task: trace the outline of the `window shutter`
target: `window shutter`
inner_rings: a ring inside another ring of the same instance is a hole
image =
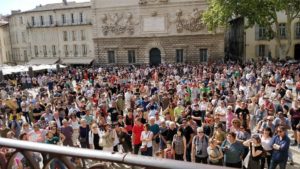
[[[259,57],[259,45],[256,45],[255,48],[255,53],[256,57]]]
[[[255,40],[259,40],[259,25],[256,24],[255,27]]]
[[[265,45],[265,57],[267,58],[269,55],[269,45]]]

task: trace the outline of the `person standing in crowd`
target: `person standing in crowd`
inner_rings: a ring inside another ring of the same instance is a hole
[[[73,132],[72,137],[72,141],[74,146],[78,144],[79,132],[80,124],[78,123],[80,123],[78,118],[77,118],[75,113],[71,113],[73,114],[70,114],[69,124],[71,125]]]
[[[218,144],[218,142],[214,139],[210,139],[209,142],[209,147],[207,148],[208,156],[208,163],[212,165],[222,166],[223,164],[223,153],[221,148]]]
[[[141,119],[139,118],[138,117],[135,121],[135,123],[132,130],[132,142],[134,149],[133,147],[133,152],[134,154],[138,154],[140,148],[142,144],[140,137],[141,139],[141,134],[144,129],[142,122],[141,124]]]
[[[287,136],[286,129],[282,126],[278,126],[277,129],[277,135],[272,139],[271,143],[273,150],[271,161],[269,169],[275,169],[279,164],[279,168],[281,169],[285,169],[287,164],[290,141],[289,137]]]
[[[73,128],[71,127],[66,119],[65,118],[62,122],[63,126],[61,128],[61,132],[65,137],[63,144],[65,146],[73,146],[74,144],[72,138],[73,132]]]
[[[172,146],[174,150],[175,156],[175,160],[179,160],[184,161],[186,160],[186,139],[183,134],[183,128],[179,128],[177,131],[177,135],[176,133],[173,138]]]
[[[262,166],[261,164],[261,169],[264,169],[265,163],[267,159],[267,165],[269,169],[271,160],[272,152],[272,147],[271,143],[273,135],[271,130],[272,129],[268,127],[263,130],[263,134],[261,136],[261,143],[264,151],[264,155],[262,157],[261,162]]]
[[[153,154],[159,150],[159,140],[160,142],[159,133],[159,125],[157,124],[155,124],[155,117],[150,117],[149,123],[150,127],[150,130],[153,134],[153,138],[152,136],[153,141],[152,142],[153,150]]]
[[[80,121],[79,134],[79,138],[78,138],[81,148],[89,148],[89,142],[88,138],[89,140],[88,134],[90,130],[89,125],[87,125],[87,123],[85,119],[81,119]]]
[[[224,153],[224,162],[226,167],[239,168],[243,167],[242,166],[242,159],[244,152],[244,148],[242,144],[240,142],[236,141],[236,134],[233,132],[229,132],[227,135],[227,139],[222,143],[221,147]]]
[[[88,135],[89,135],[89,145],[90,149],[101,150],[103,150],[103,147],[100,146],[101,142],[102,134],[98,127],[96,123],[92,123],[94,124],[91,124],[91,129]]]
[[[294,136],[294,138],[296,138],[294,143],[293,146],[298,146],[299,150],[300,148],[300,136],[297,134],[300,132],[298,132],[300,128],[299,129],[299,125],[298,127],[296,126],[300,124],[300,98],[299,98],[294,102],[294,106],[293,106],[290,111],[291,119],[291,124]]]
[[[192,143],[191,155],[192,161],[198,163],[202,163],[207,164],[208,155],[207,150],[209,138],[205,135],[202,127],[198,127],[197,130],[197,135],[194,136]]]
[[[140,139],[142,143],[141,146],[141,154],[145,156],[151,156],[153,155],[152,142],[153,134],[150,130],[150,125],[148,124],[144,124],[144,131],[142,131]]]
[[[263,152],[264,152],[263,148],[261,144],[261,140],[259,136],[257,135],[253,135],[252,138],[244,142],[243,141],[243,145],[249,147],[249,154],[246,158],[248,157],[248,165],[245,167],[248,169],[258,169],[262,167],[261,158],[262,160]]]
[[[104,131],[102,135],[101,135],[102,137],[100,139],[100,146],[103,147],[103,151],[106,151],[111,152],[115,151],[114,148],[115,139],[117,139],[116,137],[116,133],[115,131],[110,124],[105,124],[104,127]]]

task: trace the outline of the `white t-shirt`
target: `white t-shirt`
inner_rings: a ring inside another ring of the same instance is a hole
[[[146,134],[146,131],[142,131],[141,136],[141,140],[144,139],[149,138],[153,136],[153,133],[150,131],[149,130]],[[147,142],[146,141],[142,141],[142,145],[147,145],[147,147],[152,147],[152,140]]]

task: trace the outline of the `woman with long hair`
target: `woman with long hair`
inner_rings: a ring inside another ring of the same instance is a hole
[[[186,139],[183,135],[182,132],[183,134],[183,129],[181,128],[177,130],[177,135],[176,133],[173,137],[173,141],[172,144],[174,149],[175,155],[175,160],[179,160],[184,161],[186,160]]]
[[[147,156],[152,156],[152,140],[153,134],[150,130],[150,126],[149,124],[145,124],[144,127],[144,131],[142,131],[140,140],[142,141],[141,152],[142,155]]]
[[[250,155],[248,153],[249,158],[248,165],[247,164],[246,168],[251,169],[258,169],[262,167],[261,161],[263,153],[263,148],[261,144],[261,140],[259,136],[257,135],[253,135],[252,138],[244,142],[243,145],[249,147],[249,151]],[[246,158],[247,160],[247,157]]]
[[[265,153],[264,154],[264,155],[261,160],[261,169],[264,169],[266,158],[267,160],[268,169],[270,166],[272,151],[272,147],[271,143],[273,135],[271,128],[267,127],[268,128],[264,128],[263,133],[261,136],[261,143]]]
[[[72,139],[73,144],[76,146],[78,142],[79,133],[80,121],[76,116],[75,112],[74,114],[73,112],[70,116],[69,123],[71,126],[73,130]]]

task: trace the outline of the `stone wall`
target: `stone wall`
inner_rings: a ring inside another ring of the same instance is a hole
[[[157,37],[123,38],[108,38],[94,39],[95,49],[94,53],[100,64],[108,64],[108,50],[114,50],[115,52],[116,64],[128,64],[128,50],[135,50],[136,56],[136,64],[149,63],[149,53],[152,48],[158,48],[161,52],[162,63],[176,63],[176,49],[184,49],[184,61],[187,63],[200,63],[200,49],[208,49],[208,62],[213,61],[219,60],[223,60],[224,54],[224,34],[216,34],[214,35],[204,35],[182,36]]]

